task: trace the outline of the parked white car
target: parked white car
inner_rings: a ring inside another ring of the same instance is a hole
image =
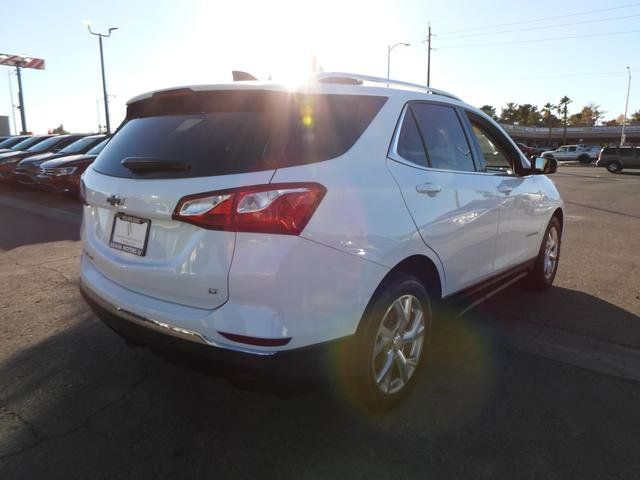
[[[588,163],[596,159],[597,159],[602,147],[598,146],[586,145],[579,144],[581,145],[566,145],[559,147],[555,150],[542,152],[541,156],[546,157],[553,158],[560,161],[579,161],[582,163]]]
[[[275,363],[291,373],[303,368],[295,359],[307,352],[339,351],[352,386],[369,408],[379,411],[390,409],[408,393],[426,360],[436,303],[481,287],[490,289],[522,279],[537,289],[550,286],[558,268],[563,221],[563,203],[553,183],[543,174],[555,171],[556,160],[539,158],[533,168],[501,127],[478,109],[445,92],[409,84],[353,74],[323,73],[295,89],[271,83],[255,82],[190,87],[146,93],[130,100],[125,122],[83,176],[84,216],[82,231],[81,290],[101,320],[128,339],[161,350],[181,349],[253,366]]]

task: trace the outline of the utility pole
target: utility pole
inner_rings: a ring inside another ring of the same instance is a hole
[[[21,78],[21,68],[19,64],[16,67],[16,73],[18,81],[18,91],[19,107],[21,118],[22,134],[27,134],[26,117],[25,112],[25,108],[23,96],[23,92]]]
[[[9,69],[8,74],[9,86],[11,101],[11,111],[12,115],[13,127],[14,134],[18,135],[18,130],[16,124],[15,111],[15,107],[13,93],[11,77],[11,72]]]
[[[108,29],[108,34],[104,34],[93,32],[89,23],[87,23],[87,28],[91,34],[99,37],[99,44],[101,67],[102,78],[103,88],[104,104],[106,123],[106,133],[109,134],[111,133],[110,126],[110,120],[108,102],[108,97],[106,85],[105,70],[104,66],[103,45],[102,39],[110,37],[113,30],[117,30],[117,27],[113,27]]]
[[[628,76],[628,86],[626,100],[625,109],[622,126],[621,134],[620,147],[624,146],[626,139],[625,132],[625,128],[627,120],[628,106],[630,89],[631,79],[630,68],[631,67],[627,66]]]
[[[427,87],[431,86],[430,85],[430,75],[431,53],[431,48],[432,50],[431,43],[432,35],[431,30],[430,23],[428,23],[428,33],[427,40],[428,50],[428,54],[427,63],[428,61],[427,70]]]

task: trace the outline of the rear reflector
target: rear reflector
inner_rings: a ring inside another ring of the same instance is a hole
[[[278,346],[283,346],[289,343],[291,339],[290,337],[284,338],[264,338],[252,337],[222,332],[217,332],[226,338],[233,341],[250,345],[259,346],[273,347]]]
[[[326,187],[316,183],[287,183],[283,184],[269,184],[191,195],[182,198],[175,208],[172,219],[193,224],[206,229],[241,232],[248,232],[299,235],[307,224],[326,192]]]

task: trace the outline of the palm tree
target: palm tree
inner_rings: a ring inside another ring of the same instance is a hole
[[[560,100],[556,108],[559,114],[563,115],[563,139],[562,144],[564,145],[566,142],[566,136],[568,116],[568,104],[572,103],[572,101],[569,97],[565,95]]]
[[[552,123],[553,119],[552,116],[552,112],[558,107],[548,102],[547,102],[541,110],[546,121],[548,128],[548,138],[547,145],[549,146],[551,145]]]

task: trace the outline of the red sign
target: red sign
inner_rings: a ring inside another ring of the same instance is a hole
[[[0,54],[0,65],[15,66],[19,66],[23,68],[29,68],[41,70],[45,70],[45,60],[43,59],[28,57],[26,57],[19,55]]]

